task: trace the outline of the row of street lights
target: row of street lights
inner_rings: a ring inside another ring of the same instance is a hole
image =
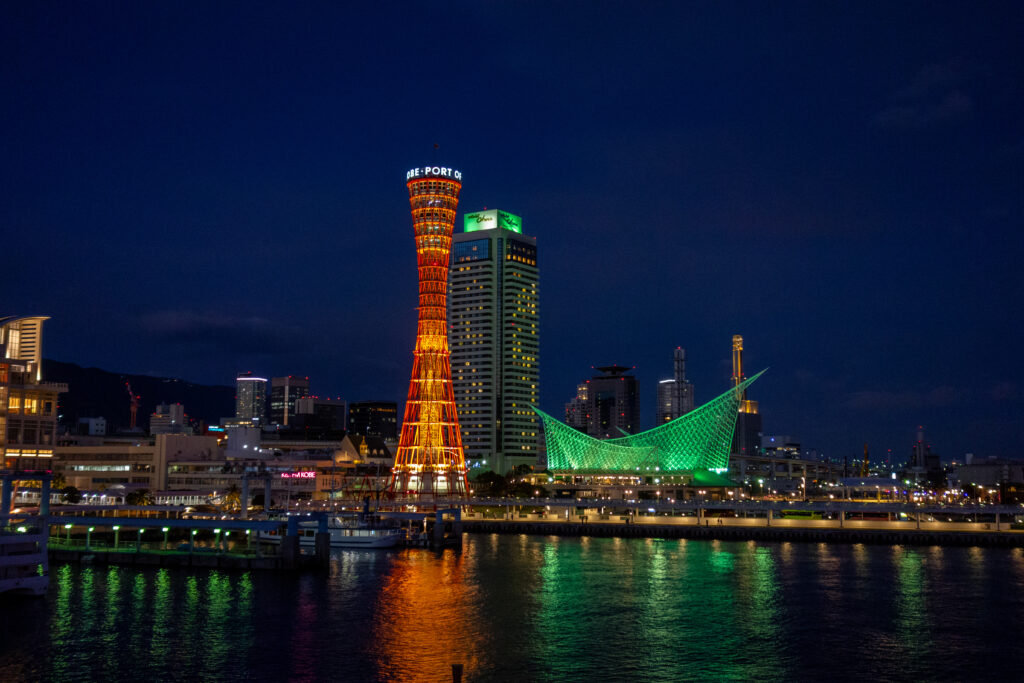
[[[168,549],[170,527],[165,526],[160,529],[163,533],[162,551]],[[121,525],[114,525],[110,528],[114,531],[114,551],[118,550]],[[96,530],[94,526],[88,526],[87,531],[85,549],[91,549],[91,533]],[[64,527],[66,531],[66,544],[71,545],[71,531],[74,525],[68,522]],[[136,551],[141,550],[142,536],[146,528],[138,528],[137,535]],[[219,547],[221,543],[221,529],[216,527],[213,531],[215,535],[214,547]],[[199,530],[192,529],[190,539],[190,551],[194,548],[195,538]],[[224,531],[224,543],[226,544],[230,536],[231,531]],[[246,529],[245,534],[251,542],[251,530]]]

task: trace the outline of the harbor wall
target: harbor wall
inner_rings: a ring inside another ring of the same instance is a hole
[[[469,533],[489,533],[603,537],[721,540],[735,541],[860,543],[896,545],[1010,547],[1024,547],[1024,533],[1007,531],[994,532],[972,531],[948,531],[905,529],[826,528],[814,527],[775,526],[681,525],[633,524],[593,524],[566,522],[524,522],[504,520],[477,520],[462,518],[463,529]]]

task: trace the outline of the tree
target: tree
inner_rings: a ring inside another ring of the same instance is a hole
[[[152,498],[148,489],[140,489],[129,492],[126,496],[125,499],[126,504],[136,506],[143,506],[152,504]]]
[[[506,478],[492,471],[485,471],[476,475],[473,480],[473,484],[475,495],[482,497],[500,497],[506,494],[508,486]]]
[[[72,504],[76,504],[80,502],[82,498],[82,495],[76,487],[72,486],[67,486],[61,489],[61,499],[65,502]]]
[[[538,485],[534,485],[527,482],[520,482],[511,486],[509,490],[509,496],[517,498],[524,498],[535,497],[542,498],[549,497],[549,492],[545,487]]]
[[[238,511],[241,507],[241,502],[240,491],[237,485],[233,483],[225,492],[223,506],[226,511]]]

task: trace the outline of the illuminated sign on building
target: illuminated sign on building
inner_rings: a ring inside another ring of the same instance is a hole
[[[487,210],[464,215],[464,232],[472,232],[500,228],[522,234],[522,221],[521,217],[499,210]]]
[[[298,472],[282,472],[281,475],[282,478],[306,479],[315,479],[316,475],[316,471],[302,471]]]
[[[461,182],[462,176],[460,171],[446,167],[428,166],[429,167],[416,168],[409,170],[406,177],[407,181],[415,178],[432,177],[450,178]]]

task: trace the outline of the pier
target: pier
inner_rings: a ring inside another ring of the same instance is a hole
[[[79,510],[49,516],[45,523],[49,528],[49,560],[109,565],[176,567],[199,567],[230,570],[285,570],[322,569],[328,567],[330,552],[329,513],[322,511],[297,513],[272,519],[222,518],[218,519],[184,518],[174,510],[149,511],[107,509],[100,515],[79,514]],[[401,546],[439,549],[462,545],[461,509],[450,508],[427,512],[383,511],[376,516],[381,520],[391,520],[406,531]],[[316,522],[314,547],[308,550],[300,545],[300,524]],[[281,534],[280,544],[260,543],[260,534]]]

